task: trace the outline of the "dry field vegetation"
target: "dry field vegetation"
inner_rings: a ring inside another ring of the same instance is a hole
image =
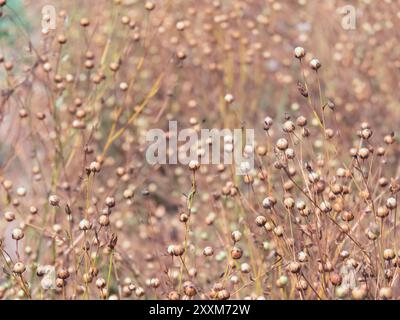
[[[400,169],[398,135],[400,120],[400,6],[398,1],[352,1],[357,11],[356,30],[346,30],[341,24],[343,16],[336,11],[348,1],[284,0],[89,0],[15,1],[1,0],[0,29],[0,213],[1,249],[0,298],[5,299],[336,299],[396,299],[400,297],[400,253],[398,203]],[[150,165],[146,160],[146,131],[156,127],[168,131],[168,120],[177,120],[179,128],[244,128],[255,129],[255,168],[244,176],[235,175],[234,165]],[[56,8],[56,30],[41,31],[42,5],[51,4]]]

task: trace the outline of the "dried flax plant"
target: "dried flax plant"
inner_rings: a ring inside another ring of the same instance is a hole
[[[343,30],[337,10],[345,1],[287,0],[192,0],[155,1],[125,0],[52,1],[56,16],[41,13],[45,2],[0,0],[0,161],[1,299],[260,299],[397,299],[400,295],[399,274],[400,262],[398,204],[400,166],[398,142],[400,45],[398,39],[400,8],[398,1],[355,1],[360,14],[356,31]],[[180,128],[190,128],[197,133],[203,128],[248,128],[256,130],[255,147],[245,146],[245,152],[255,152],[255,167],[244,176],[236,175],[234,165],[203,165],[200,157],[211,142],[196,146],[199,158],[187,164],[150,165],[146,160],[146,132],[160,127],[168,140],[174,137],[167,127],[170,120],[176,120]],[[55,29],[40,28],[55,19]]]

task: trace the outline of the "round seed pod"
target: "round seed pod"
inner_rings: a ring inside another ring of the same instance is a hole
[[[392,299],[393,296],[392,289],[391,287],[384,287],[379,290],[379,297],[384,300],[388,300]]]
[[[274,234],[279,237],[282,237],[284,232],[284,231],[283,227],[278,225],[279,226],[276,226],[273,230]]]
[[[366,292],[365,288],[359,287],[355,287],[357,288],[353,288],[352,293],[352,295],[353,299],[357,300],[361,300],[365,299],[367,295],[367,290]]]
[[[339,274],[335,272],[334,272],[330,274],[330,282],[331,282],[333,286],[337,286],[341,285],[342,281],[342,276]]]
[[[294,50],[294,54],[295,58],[300,59],[304,58],[304,57],[306,53],[304,48],[302,47],[296,47]]]
[[[383,255],[384,259],[386,260],[390,260],[394,259],[396,255],[395,254],[394,250],[390,249],[385,249]]]
[[[389,145],[394,143],[394,135],[392,134],[388,135],[387,134],[384,138],[384,142]]]
[[[350,212],[348,211],[344,211],[341,213],[341,217],[343,221],[349,222],[353,220],[354,219],[354,215]]]
[[[58,278],[65,280],[66,279],[70,276],[70,274],[68,270],[68,269],[63,268],[59,270],[58,270],[57,274]]]
[[[265,198],[264,199],[262,203],[263,207],[266,209],[271,209],[275,206],[277,202],[275,198],[271,196],[269,196]]]
[[[189,281],[186,281],[183,285],[184,292],[188,297],[192,297],[196,295],[197,293],[197,291],[193,283]]]
[[[232,240],[236,243],[237,242],[241,240],[242,234],[241,232],[236,230],[237,231],[233,231],[231,235]]]
[[[173,248],[173,254],[176,256],[181,256],[183,255],[185,251],[184,247],[183,247],[180,245],[174,245]]]
[[[307,119],[303,116],[299,116],[296,120],[296,124],[301,127],[305,127],[307,124]]]
[[[214,253],[214,251],[212,247],[208,246],[209,247],[205,247],[203,251],[203,255],[207,257],[212,256]]]
[[[22,274],[26,269],[25,265],[21,262],[18,262],[14,264],[13,268],[13,272],[17,274]]]
[[[273,119],[272,118],[267,116],[267,117],[264,118],[264,130],[269,130],[273,123]]]
[[[145,9],[149,11],[151,11],[155,9],[155,4],[153,2],[149,1],[148,0],[145,4]]]
[[[377,155],[381,157],[382,156],[385,154],[385,149],[383,147],[379,147],[377,150]]]
[[[80,25],[83,27],[88,27],[90,24],[90,22],[88,18],[82,18],[80,21]]]
[[[228,290],[224,289],[222,289],[222,290],[218,292],[217,297],[220,300],[228,300],[230,298],[230,294]]]
[[[4,218],[5,216],[6,221],[10,222],[15,220],[15,213],[10,211],[4,213]]]
[[[105,280],[102,278],[98,278],[96,281],[96,287],[100,289],[101,289],[105,288],[106,284],[106,280]]]
[[[86,219],[82,219],[79,224],[79,228],[80,230],[85,231],[89,230],[91,227],[91,226],[90,222]]]
[[[195,160],[191,160],[189,163],[189,165],[188,165],[190,170],[195,171],[199,169],[200,167],[199,161]]]
[[[115,206],[115,198],[111,196],[110,196],[106,198],[105,203],[107,207],[111,208]]]
[[[234,99],[234,96],[232,94],[228,93],[227,93],[224,98],[225,102],[227,102],[229,104],[233,103]]]
[[[266,224],[267,220],[264,216],[257,216],[255,220],[256,224],[258,227],[262,227]]]
[[[102,214],[101,216],[100,214],[99,220],[99,224],[102,226],[108,226],[110,224],[109,215],[106,215]]]
[[[287,133],[290,133],[294,131],[295,130],[295,126],[293,122],[289,120],[287,121],[283,124],[283,131]]]
[[[50,195],[49,197],[49,201],[50,205],[54,206],[58,206],[60,201],[59,197],[56,195]]]
[[[392,197],[391,197],[387,199],[386,203],[386,207],[391,210],[395,209],[397,206],[397,202],[396,198]]]
[[[296,289],[299,291],[304,291],[308,289],[308,284],[306,280],[304,279],[299,279],[296,283]]]
[[[294,208],[295,202],[293,198],[289,197],[288,197],[286,198],[285,198],[283,202],[284,202],[284,204],[287,209],[291,209]]]
[[[301,266],[301,264],[295,261],[289,264],[288,268],[291,273],[295,273],[295,274],[300,272]]]
[[[95,161],[93,161],[92,163],[91,161],[89,168],[91,172],[96,173],[100,172],[101,166],[99,162]]]
[[[378,213],[376,213],[379,218],[384,218],[388,216],[389,215],[389,211],[387,207],[385,206],[380,206],[382,207],[378,207],[377,212]]]
[[[310,61],[310,66],[313,70],[317,71],[321,66],[321,64],[319,60],[315,58]]]
[[[368,158],[369,156],[370,151],[369,150],[368,148],[360,148],[358,151],[358,156],[362,159],[364,160]]]
[[[288,147],[288,142],[285,138],[281,138],[277,140],[276,145],[277,148],[282,151],[286,150]]]
[[[278,288],[282,288],[286,286],[288,282],[288,277],[284,275],[280,276],[276,282],[276,284]]]
[[[236,260],[241,258],[243,253],[242,249],[236,246],[234,246],[231,251],[231,255],[232,259],[235,259]]]
[[[12,237],[13,239],[19,241],[17,240],[21,240],[24,236],[24,232],[19,228],[16,228],[14,229],[13,229],[12,233]]]
[[[61,34],[57,36],[57,39],[58,43],[62,45],[66,43],[67,41],[67,39],[65,35]]]
[[[179,293],[175,291],[172,291],[168,293],[168,300],[180,300],[180,295]]]
[[[296,203],[296,208],[299,210],[304,210],[306,207],[306,203],[302,200],[298,200]]]

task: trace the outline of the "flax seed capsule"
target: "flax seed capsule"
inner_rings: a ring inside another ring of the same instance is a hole
[[[390,260],[394,259],[396,255],[395,254],[394,250],[390,249],[385,249],[383,255],[385,260]]]
[[[396,198],[392,197],[391,197],[387,199],[386,203],[386,207],[391,210],[395,209],[397,207],[397,203]]]
[[[284,230],[282,226],[279,225],[277,226],[273,229],[274,234],[279,237],[282,237],[283,235]]]
[[[99,224],[102,226],[108,226],[110,224],[109,215],[103,215],[105,214],[101,215],[100,214],[99,220]]]
[[[341,215],[342,220],[348,222],[352,221],[354,219],[354,215],[349,211],[343,211]]]
[[[232,94],[228,93],[227,93],[224,98],[225,102],[229,104],[233,103],[234,99],[234,96]]]
[[[19,228],[16,228],[14,229],[13,229],[12,233],[12,237],[13,239],[19,241],[17,240],[21,240],[24,236],[24,232]]]
[[[280,138],[276,143],[277,148],[282,151],[286,150],[288,147],[288,141],[284,138]]]
[[[379,294],[380,298],[384,300],[388,300],[392,299],[393,296],[392,289],[391,287],[384,287],[379,290]]]
[[[17,274],[21,274],[25,272],[26,268],[24,264],[22,262],[18,262],[14,264],[13,268],[13,272]]]
[[[57,40],[60,45],[61,43],[61,45],[66,43],[67,41],[67,39],[65,35],[61,34],[59,36],[58,34]]]
[[[115,72],[118,71],[119,67],[120,67],[119,63],[113,62],[111,63],[110,63],[109,67],[111,71]]]
[[[273,119],[272,118],[267,116],[267,117],[264,118],[264,130],[267,130],[271,128],[269,127],[271,127],[273,123]]]
[[[334,272],[330,274],[330,282],[331,282],[333,286],[337,286],[341,285],[342,281],[342,276],[339,274]]]
[[[384,142],[389,145],[394,143],[394,138],[393,134],[389,134],[391,135],[386,135],[384,138]]]
[[[107,207],[111,208],[115,206],[115,198],[111,196],[110,196],[106,198],[105,202]]]
[[[236,246],[234,246],[231,251],[231,255],[232,259],[235,259],[236,260],[241,258],[243,253],[241,248],[240,248]]]
[[[369,154],[370,153],[368,148],[360,148],[358,151],[358,156],[362,159],[364,160],[368,158]]]
[[[290,133],[294,131],[295,130],[295,126],[293,122],[289,120],[287,121],[283,124],[283,131],[287,133]]]
[[[91,227],[91,226],[90,222],[86,219],[82,219],[79,224],[79,228],[80,230],[85,231],[89,230]]]
[[[291,273],[299,273],[301,268],[301,264],[295,261],[289,264],[288,268]]]
[[[10,211],[6,212],[5,212],[4,216],[6,220],[6,221],[10,222],[14,220],[15,220],[15,213]]]
[[[60,201],[59,197],[56,195],[50,195],[49,197],[49,201],[50,205],[54,206],[58,206]]]
[[[151,11],[155,9],[155,4],[153,2],[147,1],[145,4],[145,9],[149,11]]]
[[[231,235],[232,240],[235,242],[237,242],[241,240],[242,234],[241,232],[236,230],[237,231],[233,231]]]
[[[303,116],[299,116],[296,120],[297,125],[301,127],[303,127],[307,125],[307,119]]]
[[[307,281],[303,279],[299,279],[296,284],[296,289],[299,291],[304,291],[308,289],[308,285]]]
[[[277,202],[275,198],[271,196],[264,198],[263,202],[262,203],[263,207],[266,209],[272,209],[275,205]]]
[[[382,207],[378,207],[377,212],[377,216],[381,218],[384,218],[388,216],[389,215],[389,211],[387,207],[385,206],[380,206]]]
[[[5,71],[10,71],[12,70],[14,66],[12,62],[8,61],[4,62],[4,68],[7,70]]]
[[[57,276],[61,279],[65,280],[66,279],[70,276],[70,274],[68,270],[68,269],[63,268],[61,269],[57,272]]]
[[[293,209],[295,205],[295,203],[294,199],[290,197],[286,197],[283,202],[284,202],[284,206],[288,209]]]
[[[321,66],[321,64],[319,60],[314,58],[314,60],[313,58],[310,62],[310,66],[313,70],[317,71]]]
[[[170,300],[180,300],[180,295],[179,293],[175,291],[171,291],[170,293],[169,291],[168,298]]]
[[[304,48],[302,47],[296,47],[294,50],[294,54],[295,58],[300,59],[304,58],[304,57],[306,53]]]
[[[94,65],[94,62],[91,60],[86,60],[84,64],[86,69],[93,69]]]
[[[208,246],[209,247],[205,247],[203,251],[203,255],[207,257],[212,256],[214,253],[214,251],[212,247]]]
[[[306,205],[304,201],[302,200],[298,200],[296,203],[296,208],[299,210],[304,210],[306,207]]]
[[[385,149],[383,147],[379,147],[377,150],[377,155],[379,156],[383,156],[385,153]]]
[[[188,297],[192,297],[196,295],[197,293],[197,291],[193,283],[189,281],[187,281],[183,284],[184,292]]]
[[[89,167],[92,172],[96,173],[100,172],[101,166],[99,162],[95,161],[94,161],[92,162],[91,162]]]
[[[130,18],[127,16],[122,16],[121,19],[121,23],[124,25],[126,25],[130,23]]]
[[[264,216],[257,216],[255,220],[255,222],[258,227],[262,227],[266,224],[267,220]]]
[[[19,111],[19,115],[21,119],[22,117],[22,119],[27,117],[28,115],[28,113],[26,109],[25,108],[21,108]]]
[[[176,256],[182,256],[185,251],[184,247],[183,247],[180,245],[174,245],[173,248],[173,254]]]
[[[90,22],[88,18],[83,18],[80,20],[80,24],[82,27],[86,27],[90,25]]]

